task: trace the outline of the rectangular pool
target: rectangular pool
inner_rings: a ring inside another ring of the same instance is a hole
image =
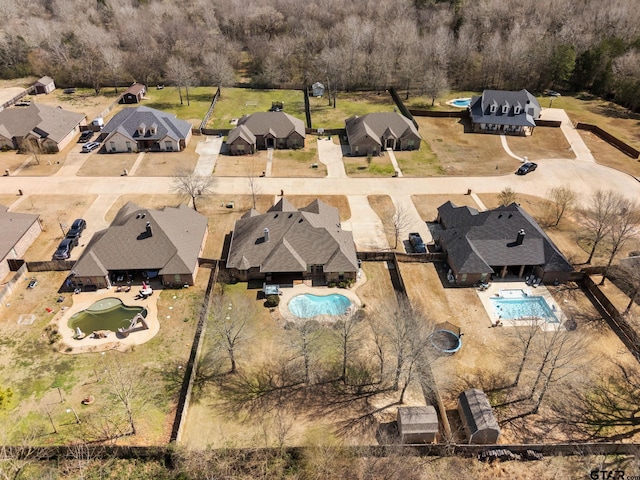
[[[505,298],[495,297],[489,298],[494,309],[494,312],[499,319],[516,320],[526,319],[532,317],[544,319],[546,323],[560,323],[554,312],[549,306],[544,298],[540,296],[524,296],[519,298]]]

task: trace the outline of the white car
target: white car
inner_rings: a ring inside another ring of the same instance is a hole
[[[96,149],[100,146],[100,143],[98,142],[89,142],[85,144],[84,144],[81,150],[82,152],[87,153],[92,151]]]

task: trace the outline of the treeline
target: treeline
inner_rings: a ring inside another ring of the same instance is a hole
[[[382,89],[390,86],[434,96],[449,88],[479,90],[485,88],[542,90],[546,88],[586,91],[609,97],[637,111],[640,107],[640,8],[627,0],[586,0],[579,2],[568,0],[480,0],[320,0],[308,3],[297,0],[189,0],[178,2],[155,0],[0,0],[0,13],[4,21],[0,35],[0,77],[13,78],[29,74],[53,76],[60,85],[87,85],[99,91],[103,86],[133,82],[187,84],[230,84],[243,79],[262,86],[287,85],[321,81],[333,89]]]

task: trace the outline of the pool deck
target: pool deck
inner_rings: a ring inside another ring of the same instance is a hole
[[[499,319],[495,312],[493,305],[489,299],[495,298],[500,294],[500,290],[507,290],[518,289],[523,290],[531,297],[539,296],[544,298],[547,303],[552,310],[555,308],[554,313],[561,323],[548,323],[541,319],[539,323],[541,329],[547,331],[553,331],[560,327],[566,317],[557,303],[544,285],[540,285],[536,287],[526,285],[525,281],[512,282],[493,281],[487,290],[482,291],[476,289],[478,296],[482,303],[491,321],[491,325],[495,325],[498,319],[503,326],[518,326],[523,324],[523,320],[517,320]]]
[[[159,332],[160,326],[157,313],[157,303],[161,290],[154,289],[154,294],[144,300],[134,299],[141,287],[133,285],[130,292],[116,292],[116,288],[102,289],[96,292],[83,292],[72,296],[73,304],[70,308],[59,312],[53,320],[58,326],[58,330],[62,337],[60,352],[71,354],[98,352],[110,350],[127,351],[133,346],[142,344],[150,340]],[[148,313],[145,321],[150,328],[131,332],[127,338],[119,338],[115,333],[111,333],[105,338],[90,338],[91,332],[83,332],[88,335],[80,340],[74,339],[75,331],[68,326],[68,321],[72,315],[86,309],[98,301],[108,297],[119,298],[126,306],[138,306],[146,308]],[[67,351],[69,346],[71,350]]]

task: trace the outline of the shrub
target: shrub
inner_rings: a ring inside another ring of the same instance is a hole
[[[265,305],[270,308],[276,307],[279,305],[280,301],[280,297],[277,295],[268,295],[266,299]]]
[[[329,282],[328,285],[329,288],[334,288],[336,287],[336,283],[334,282]]]

